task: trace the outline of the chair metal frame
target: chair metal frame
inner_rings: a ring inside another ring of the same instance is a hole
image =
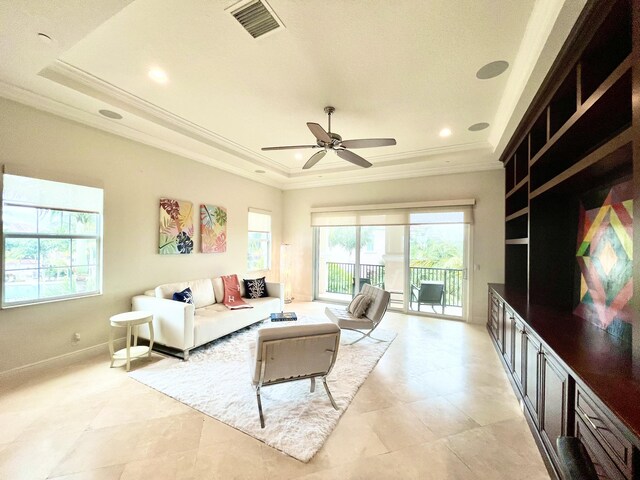
[[[327,384],[327,377],[333,369],[337,357],[340,339],[340,333],[333,333],[314,335],[308,335],[263,341],[262,348],[260,377],[256,387],[256,395],[260,419],[261,428],[265,428],[265,424],[260,393],[262,387],[294,381],[309,379],[311,380],[310,393],[315,392],[315,381],[317,377],[321,378],[325,390],[334,409],[339,411],[339,409],[331,393]],[[289,378],[285,378],[268,381],[264,380],[267,363],[267,350],[270,345],[286,342],[302,341],[311,338],[333,337],[335,337],[335,346],[332,351],[332,357],[330,365],[326,372],[317,372]]]
[[[363,328],[359,329],[344,326],[340,326],[341,329],[353,331],[358,333],[362,335],[361,337],[354,341],[347,344],[348,345],[352,345],[359,342],[365,338],[369,338],[372,340],[379,342],[386,342],[384,340],[377,338],[371,336],[371,334],[377,327],[381,322],[388,308],[390,302],[388,302],[384,309],[384,310],[380,316],[379,320],[375,324],[372,320],[373,327],[365,333]]]

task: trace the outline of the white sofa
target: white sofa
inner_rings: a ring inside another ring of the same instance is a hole
[[[140,295],[134,296],[132,300],[132,310],[137,311],[144,310],[153,314],[154,339],[154,348],[179,354],[186,360],[190,350],[269,317],[270,313],[282,311],[284,302],[284,284],[266,281],[268,297],[255,299],[243,298],[252,308],[248,309],[230,310],[222,302],[224,289],[221,277],[211,279],[202,279],[161,285]],[[188,287],[192,289],[194,305],[172,300],[173,293],[182,291]],[[149,339],[148,326],[140,326],[139,337]],[[239,275],[241,291],[244,297],[244,285]]]

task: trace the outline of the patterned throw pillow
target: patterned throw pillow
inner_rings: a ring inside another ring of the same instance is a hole
[[[180,292],[176,292],[174,293],[172,298],[173,300],[182,302],[190,304],[194,304],[193,299],[192,291],[188,286],[187,288]]]
[[[355,296],[351,302],[348,307],[348,312],[352,314],[355,318],[361,318],[371,302],[371,298],[360,293]]]
[[[245,293],[247,297],[251,299],[268,297],[268,293],[267,291],[265,277],[253,279],[244,279]]]

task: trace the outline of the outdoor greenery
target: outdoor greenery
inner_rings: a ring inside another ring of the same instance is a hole
[[[411,227],[410,244],[410,267],[417,267],[457,269],[463,268],[463,254],[462,235],[454,235],[455,233],[451,227],[460,227],[457,225],[446,225],[430,226],[423,225]]]
[[[336,247],[341,248],[350,254],[354,252],[356,248],[356,227],[331,227],[328,238],[329,247],[332,248]],[[374,240],[374,233],[372,229],[366,228],[361,228],[360,242],[362,247],[372,247]]]
[[[95,236],[98,229],[98,213],[79,212],[9,205],[5,206],[6,220],[4,224],[5,241],[4,246],[4,297],[7,302],[53,297],[94,290],[97,286],[96,281],[98,246],[98,240]],[[87,235],[87,238],[68,238],[72,235]],[[12,235],[31,235],[33,238],[20,238]]]

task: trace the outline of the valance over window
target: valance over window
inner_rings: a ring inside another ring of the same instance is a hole
[[[475,199],[389,204],[336,207],[320,207],[311,209],[311,226],[315,227],[332,226],[374,226],[440,224],[464,223],[469,224],[473,223],[473,208],[475,204]]]

